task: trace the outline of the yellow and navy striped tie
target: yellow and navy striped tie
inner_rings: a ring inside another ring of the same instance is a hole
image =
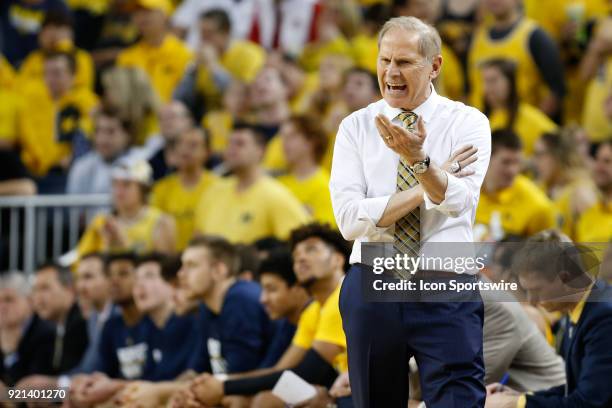
[[[420,208],[419,206],[400,219],[396,221],[394,232],[394,247],[398,254],[405,254],[411,257],[418,257],[420,246]],[[398,167],[396,186],[398,192],[407,190],[414,187],[419,183],[411,169],[409,164],[401,155]],[[409,130],[415,130],[418,116],[414,112],[404,111],[396,117],[401,120],[404,127]]]

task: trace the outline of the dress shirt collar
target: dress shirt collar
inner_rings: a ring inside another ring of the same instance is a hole
[[[425,123],[428,123],[431,119],[434,113],[439,102],[439,96],[436,92],[434,86],[430,83],[431,92],[429,96],[423,103],[413,110],[413,112],[423,119]],[[382,113],[391,121],[397,117],[403,110],[399,108],[395,108],[390,106],[387,102],[383,100],[384,105]]]

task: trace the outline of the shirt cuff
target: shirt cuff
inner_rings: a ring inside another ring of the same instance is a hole
[[[434,203],[428,196],[426,192],[423,193],[424,203],[426,210],[435,209],[447,215],[457,217],[462,213],[467,201],[465,196],[466,192],[465,185],[456,177],[447,173],[447,187],[445,193],[444,200],[438,204]]]
[[[526,396],[525,394],[521,394],[517,401],[516,408],[525,408],[527,400],[526,401]]]
[[[367,222],[372,229],[381,233],[387,230],[390,227],[378,227],[377,224],[380,220],[389,201],[391,194],[386,196],[376,197],[363,199],[359,204],[358,220]]]

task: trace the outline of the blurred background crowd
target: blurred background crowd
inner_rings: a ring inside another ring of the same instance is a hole
[[[219,390],[213,377],[190,377],[168,384],[136,383],[132,380],[171,381],[188,371],[233,374],[269,367],[259,376],[274,375],[274,370],[298,366],[307,359],[312,348],[336,370],[309,382],[331,386],[337,374],[346,371],[346,348],[337,307],[337,292],[346,261],[346,245],[336,228],[328,187],[335,135],[342,118],[380,99],[377,71],[377,31],[391,16],[415,16],[437,27],[442,38],[443,69],[434,84],[437,93],[476,107],[489,116],[492,132],[492,158],[482,189],[474,227],[475,240],[487,242],[519,241],[555,227],[577,242],[603,243],[597,255],[612,278],[612,254],[604,245],[612,240],[612,16],[612,1],[597,0],[3,0],[0,9],[0,268],[8,271],[0,279],[0,341],[2,348],[2,381],[7,385],[71,384],[75,391],[74,406],[115,403],[135,407],[146,394],[159,398],[139,405],[185,404],[199,388]],[[94,209],[94,217],[77,217],[77,245],[53,243],[67,230],[36,229],[64,255],[32,267],[27,276],[14,269],[28,269],[22,260],[10,262],[11,247],[20,254],[28,251],[28,241],[12,239],[25,227],[2,206],[3,196],[52,196],[69,203],[73,197],[103,194],[111,201]],[[512,377],[511,384],[522,390],[534,390],[564,383],[563,371],[552,348],[556,317],[526,304],[525,312],[536,324],[540,343],[530,348],[534,378]],[[500,380],[514,360],[495,357],[486,362],[490,382]],[[246,381],[223,393],[254,395],[271,387]],[[224,405],[276,406],[263,395],[259,402],[247,398],[225,399]],[[507,258],[502,253],[489,269],[504,277]],[[348,388],[340,377],[331,395],[345,396]]]

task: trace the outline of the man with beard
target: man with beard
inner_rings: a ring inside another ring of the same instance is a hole
[[[290,369],[310,383],[330,387],[340,372],[347,371],[346,341],[343,330],[338,303],[341,282],[344,276],[344,269],[348,255],[347,245],[340,235],[327,226],[319,224],[309,224],[292,232],[290,241],[296,278],[308,291],[314,300],[304,311],[300,318],[297,330],[288,353],[292,353],[296,358],[285,366],[239,379],[230,379],[223,382],[208,374],[203,374],[194,380],[189,390],[190,396],[206,406],[218,404],[225,395],[254,395],[260,392],[252,403],[257,406],[274,407],[283,407],[284,403],[279,399],[264,391],[271,390],[285,369]],[[175,398],[175,406],[179,406],[181,402],[179,398]]]

